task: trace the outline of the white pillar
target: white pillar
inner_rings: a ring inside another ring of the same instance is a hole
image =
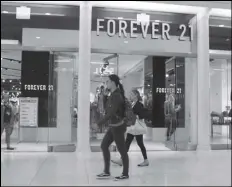
[[[210,76],[209,53],[209,10],[208,8],[204,8],[201,12],[197,14],[197,80],[198,88],[197,95],[198,99],[197,106],[197,114],[198,118],[197,122],[198,126],[198,150],[210,150],[210,95]]]
[[[78,75],[78,122],[77,135],[78,133],[77,140],[77,151],[82,153],[86,153],[90,152],[90,137],[89,133],[90,125],[90,72],[91,50],[91,27],[92,13],[92,9],[89,1],[81,1],[80,7],[80,11],[79,42],[79,59],[78,70],[79,68]]]

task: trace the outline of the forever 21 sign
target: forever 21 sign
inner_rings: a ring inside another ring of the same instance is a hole
[[[100,35],[100,30],[106,29],[107,30],[107,34],[111,37],[115,36],[117,32],[116,31],[116,26],[118,29],[118,36],[127,38],[128,36],[132,38],[137,38],[138,36],[137,32],[138,30],[138,25],[139,27],[140,25],[143,38],[146,38],[148,34],[148,28],[151,27],[151,39],[158,39],[169,40],[171,39],[170,32],[170,28],[171,30],[170,24],[166,23],[155,22],[141,23],[137,22],[139,21],[129,21],[129,25],[128,22],[124,20],[120,20],[116,21],[112,19],[104,20],[106,19],[97,19],[97,35]],[[183,24],[179,25],[179,27],[180,32],[179,39],[181,41],[185,41],[189,37],[185,37],[186,33],[187,33],[187,29],[190,29],[190,41],[194,40],[193,39],[193,28],[191,24],[187,26]],[[129,27],[130,32],[129,35],[126,31]],[[156,34],[161,32],[161,35]],[[160,27],[161,25],[161,29],[160,31]],[[107,28],[103,27],[106,26]]]

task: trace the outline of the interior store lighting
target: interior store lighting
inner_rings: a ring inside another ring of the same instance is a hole
[[[210,12],[210,16],[225,17],[231,18],[231,9],[224,9],[216,8],[212,8]],[[230,8],[229,6],[228,8]]]
[[[4,45],[4,44],[7,45],[19,45],[19,41],[17,40],[7,40],[1,39],[1,44]]]
[[[224,27],[224,25],[219,25],[219,27]]]
[[[142,10],[148,11],[167,12],[180,13],[193,14],[197,14],[198,12],[203,10],[202,7],[191,6],[183,5],[168,4],[162,3],[147,2],[135,1],[91,1],[93,7],[94,6],[101,7],[116,8],[123,9]]]

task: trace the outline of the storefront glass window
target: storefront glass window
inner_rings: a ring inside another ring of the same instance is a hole
[[[1,2],[1,63],[2,72],[1,79],[2,97],[5,93],[9,93],[11,97],[17,99],[19,106],[19,118],[18,125],[14,125],[15,129],[11,135],[12,143],[19,143],[12,145],[19,151],[55,151],[55,146],[60,144],[63,151],[63,145],[72,145],[72,149],[64,149],[67,151],[73,151],[77,140],[77,79],[77,68],[79,29],[79,7],[50,5],[33,3],[29,4]]]
[[[210,17],[210,50],[221,50],[217,55],[211,56],[210,61],[210,103],[211,127],[210,131],[211,137],[211,149],[226,149],[231,148],[231,86],[231,56],[227,54],[231,53],[231,19],[216,17]]]
[[[96,92],[101,93],[101,86],[105,88],[104,77],[110,74],[116,74],[120,77],[124,87],[127,98],[130,100],[131,90],[135,89],[139,92],[142,99],[141,101],[146,109],[148,114],[145,124],[148,131],[144,137],[148,150],[176,150],[178,145],[180,149],[184,149],[190,140],[190,135],[192,120],[189,114],[192,110],[191,109],[190,99],[186,101],[186,76],[195,69],[196,59],[188,57],[191,53],[193,56],[193,25],[190,24],[195,15],[193,15],[153,12],[111,9],[107,8],[93,7],[92,14],[92,40],[91,47],[92,51],[91,70],[91,91],[95,92],[90,94],[93,101],[95,97],[95,105],[91,106],[91,126],[101,117],[98,103],[100,102],[101,98]],[[100,150],[100,141],[104,135],[106,123],[102,131],[102,126],[97,130],[91,130],[91,148],[95,150]],[[172,120],[165,119],[165,105],[169,100],[175,111]],[[189,87],[188,90],[195,89],[193,87],[194,81],[191,79],[196,76],[192,76],[187,79]],[[93,65],[95,55],[100,56],[98,63]],[[130,150],[140,149],[133,144]],[[93,76],[97,69],[101,70],[97,76]],[[188,92],[190,98],[194,92]],[[95,106],[96,112],[92,111]],[[95,119],[95,113],[98,117]]]

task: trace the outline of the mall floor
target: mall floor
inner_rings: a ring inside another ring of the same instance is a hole
[[[231,151],[213,151],[191,152],[154,151],[152,152],[148,152],[150,163],[150,167],[138,168],[137,165],[141,160],[141,152],[133,152],[129,153],[130,161],[130,179],[122,181],[114,181],[113,179],[101,180],[96,179],[95,175],[102,171],[103,165],[102,157],[101,153],[97,152],[86,155],[74,153],[41,153],[37,152],[31,153],[16,152],[12,153],[8,152],[1,152],[1,186],[49,186],[60,185],[69,186],[87,185],[98,186],[137,186],[141,185],[152,186],[220,186],[231,186]],[[120,175],[122,168],[115,165],[111,165],[111,171],[113,176]],[[113,153],[111,157],[117,157],[118,153]]]

